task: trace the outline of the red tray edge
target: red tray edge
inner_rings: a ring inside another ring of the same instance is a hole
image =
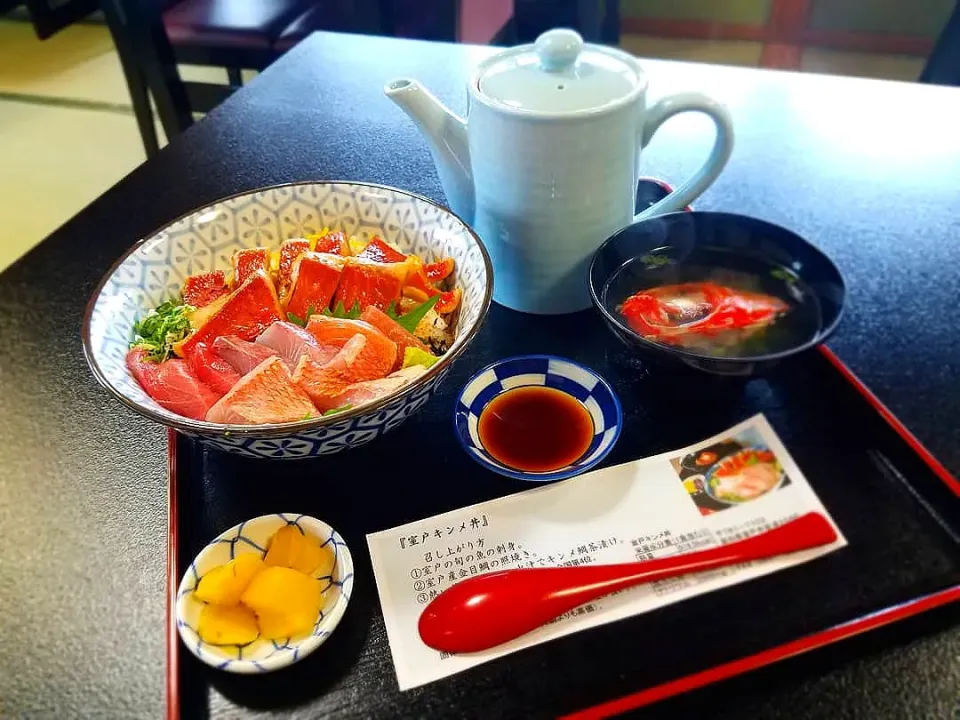
[[[960,600],[960,584],[895,606],[891,606],[807,636],[723,664],[565,715],[564,720],[589,720],[608,717],[641,707],[770,665],[775,663],[923,613]],[[167,698],[167,720],[180,720],[179,667],[179,647],[176,620],[176,600],[178,585],[176,562],[178,545],[177,516],[177,437],[175,429],[168,429],[168,505],[166,694]],[[956,496],[960,498],[960,483],[849,368],[824,344],[818,349],[876,410],[880,415],[907,443]]]
[[[180,716],[179,669],[179,654],[178,633],[176,617],[176,603],[179,584],[177,574],[178,531],[177,488],[177,433],[171,427],[168,431],[168,540],[166,573],[167,577],[167,587],[166,610],[167,614],[166,641],[166,672],[167,720],[177,720]]]

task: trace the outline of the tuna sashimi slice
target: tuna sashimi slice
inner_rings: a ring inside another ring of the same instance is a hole
[[[382,378],[390,371],[395,360],[396,345],[384,338],[388,345],[371,342],[365,335],[357,334],[349,340],[331,361],[324,365],[311,361],[306,355],[301,358],[292,379],[306,392],[319,410],[324,411],[339,407],[337,397],[353,383]]]
[[[296,368],[301,356],[307,354],[311,360],[322,365],[330,361],[339,352],[339,346],[322,345],[309,333],[303,328],[288,322],[281,321],[270,326],[257,338],[256,342],[269,348],[282,359],[289,368]]]
[[[188,364],[193,373],[219,397],[227,393],[241,378],[241,373],[237,372],[227,360],[217,353],[211,345],[202,342],[196,344],[187,359]]]
[[[309,252],[301,254],[294,264],[291,279],[291,287],[286,306],[287,313],[305,319],[313,313],[319,313],[328,308],[340,281],[346,259],[336,255]]]
[[[430,348],[419,339],[390,317],[376,307],[370,306],[365,309],[360,316],[361,320],[366,322],[377,329],[397,345],[397,358],[395,364],[395,369],[402,365],[405,351],[407,347],[413,347],[426,352],[430,352]]]
[[[304,237],[285,240],[281,245],[277,276],[277,286],[280,297],[285,298],[289,291],[294,264],[299,256],[310,250],[310,241]]]
[[[275,356],[265,360],[248,373],[222,398],[213,405],[206,414],[206,419],[211,422],[248,425],[291,422],[308,418],[316,415],[316,411],[308,396],[291,381],[288,371],[280,359]]]
[[[343,270],[333,301],[335,306],[342,302],[345,308],[351,309],[358,304],[361,310],[371,305],[384,310],[399,300],[402,287],[410,268],[407,262],[383,263],[358,257],[350,258]]]
[[[426,368],[419,366],[414,366],[409,368],[395,372],[385,378],[355,383],[349,386],[339,395],[330,400],[334,407],[342,407],[348,404],[352,408],[358,407],[390,395],[398,391],[426,372]]]
[[[135,348],[126,355],[127,366],[143,389],[154,401],[171,412],[193,419],[202,420],[210,408],[216,403],[218,396],[192,373],[186,361],[178,359],[170,359],[158,364],[150,360],[146,351],[140,348]]]
[[[247,374],[258,365],[268,358],[278,356],[276,351],[264,345],[247,341],[235,336],[217,337],[213,344],[214,351],[232,366],[234,370],[242,376]]]
[[[199,342],[212,343],[217,337],[234,335],[244,340],[252,341],[271,324],[281,319],[279,302],[272,281],[265,272],[257,272],[251,276],[238,288],[223,300],[216,301],[211,307],[220,305],[211,315],[202,311],[197,314],[203,317],[203,324],[199,324],[196,331],[181,342],[174,345],[175,352],[183,358],[189,355],[193,345]],[[198,323],[197,316],[193,316],[191,323]]]

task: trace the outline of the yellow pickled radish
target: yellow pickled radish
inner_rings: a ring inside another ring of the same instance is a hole
[[[279,529],[273,536],[268,546],[268,551],[264,559],[265,565],[292,568],[308,575],[315,575],[318,568],[325,569],[320,575],[329,575],[333,565],[333,551],[328,547],[322,547],[316,539],[303,533],[296,525],[288,525]]]
[[[256,575],[242,596],[241,601],[256,614],[261,635],[267,639],[284,638],[311,631],[317,621],[322,604],[322,585],[319,581],[291,568],[275,566],[266,568]]]
[[[264,566],[263,560],[257,553],[242,553],[226,564],[214,568],[206,573],[201,577],[195,592],[197,598],[205,602],[223,606],[235,605],[239,602],[242,594],[252,579]]]
[[[208,604],[203,607],[199,619],[197,629],[198,634],[204,642],[214,645],[246,645],[255,640],[259,635],[257,619],[252,610],[242,605],[229,606]]]

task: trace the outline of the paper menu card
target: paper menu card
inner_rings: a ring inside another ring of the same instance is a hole
[[[764,417],[760,414],[720,434],[689,447],[597,471],[368,535],[372,564],[400,690],[410,689],[536,644],[652,610],[691,597],[805,562],[847,545],[837,527],[838,540],[830,545],[794,554],[639,586],[589,603],[516,640],[480,653],[449,655],[423,645],[416,627],[421,612],[432,598],[460,580],[492,571],[515,568],[627,562],[688,552],[746,537],[812,510],[830,516]],[[748,458],[751,447],[777,459],[764,470],[704,475],[719,460]]]

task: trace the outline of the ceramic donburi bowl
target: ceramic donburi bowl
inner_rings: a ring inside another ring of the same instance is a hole
[[[83,348],[94,375],[120,402],[149,418],[225,451],[261,458],[298,458],[331,454],[366,443],[397,426],[424,405],[475,336],[488,311],[493,288],[492,267],[486,251],[477,235],[452,212],[429,200],[389,187],[357,183],[303,182],[243,193],[190,213],[136,244],[105,276],[91,298],[84,321]],[[325,227],[365,240],[377,235],[398,246],[403,253],[416,253],[427,263],[444,256],[455,259],[455,283],[463,291],[454,344],[428,372],[393,395],[335,416],[274,425],[227,425],[189,419],[166,410],[149,398],[130,373],[124,361],[137,319],[161,303],[179,295],[182,283],[191,274],[219,269],[229,272],[234,251],[259,246],[278,247],[283,240],[318,232]]]

